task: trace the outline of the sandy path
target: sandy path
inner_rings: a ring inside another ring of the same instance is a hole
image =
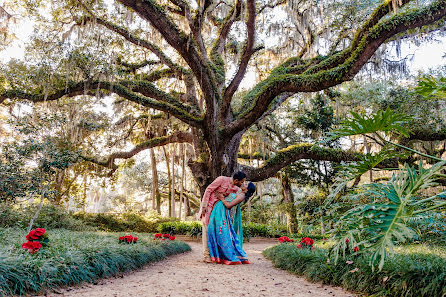
[[[85,296],[93,297],[108,296],[136,296],[140,297],[151,296],[228,296],[274,296],[323,297],[327,296],[346,297],[353,297],[354,295],[342,289],[309,282],[285,271],[274,268],[269,260],[265,259],[260,252],[275,243],[270,241],[255,241],[244,245],[246,251],[252,264],[231,266],[214,264],[207,264],[202,262],[201,245],[197,242],[188,242],[192,248],[191,252],[170,257],[166,260],[146,266],[141,270],[129,273],[120,278],[103,279],[96,284],[86,284],[61,290],[58,294],[52,293],[45,296],[74,296],[78,297]]]

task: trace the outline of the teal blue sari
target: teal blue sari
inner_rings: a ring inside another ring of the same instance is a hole
[[[238,205],[233,207],[233,219],[231,216],[231,210],[226,208],[222,202],[218,201],[215,205],[212,211],[207,231],[207,235],[209,251],[212,261],[218,263],[229,265],[242,264],[249,264],[249,262],[246,253],[242,248],[243,240],[243,234],[241,214],[240,206]],[[235,199],[236,194],[231,194],[224,199],[229,202]]]

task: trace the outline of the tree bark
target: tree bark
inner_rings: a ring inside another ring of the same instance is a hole
[[[291,184],[288,175],[284,174],[283,174],[281,178],[282,188],[282,193],[284,198],[284,202],[286,205],[286,215],[287,231],[290,233],[296,233],[297,231],[297,223],[296,208],[294,204],[294,195],[292,191]]]
[[[186,152],[185,148],[185,144],[182,144],[182,148],[181,152],[182,156],[182,175],[180,189],[180,193],[179,212],[179,217],[181,220],[182,216],[182,211],[183,199],[184,199],[183,195],[185,178],[185,172],[186,174],[185,165],[185,156]],[[184,214],[186,214],[186,206],[184,202]],[[184,220],[186,220],[186,215],[184,215]]]
[[[175,204],[175,168],[176,150],[176,144],[174,143],[171,148],[172,150],[172,169],[171,171],[172,175],[172,179],[171,183],[172,189],[171,194],[172,192],[171,201],[171,217],[176,217]]]
[[[152,209],[157,211],[158,214],[161,214],[160,204],[161,204],[160,198],[159,187],[158,177],[158,173],[156,165],[157,164],[154,149],[155,148],[151,148],[150,151],[151,162],[152,172],[152,194],[151,192],[152,198]]]
[[[169,160],[169,156],[165,146],[162,146],[165,158],[167,171],[168,175],[168,216],[171,217],[172,211],[172,207],[171,200],[172,194],[171,189],[172,191],[171,184],[172,186],[171,179],[171,173]]]

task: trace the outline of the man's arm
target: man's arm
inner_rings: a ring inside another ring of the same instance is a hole
[[[224,179],[223,176],[221,176],[217,178],[206,188],[201,204],[201,213],[200,218],[204,216],[206,212],[206,211],[210,196],[218,187],[220,187],[223,182]]]

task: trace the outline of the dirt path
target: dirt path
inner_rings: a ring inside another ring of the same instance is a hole
[[[166,260],[150,265],[138,271],[129,273],[120,278],[113,278],[99,281],[96,285],[92,284],[85,284],[81,286],[60,290],[59,294],[52,293],[46,296],[74,296],[78,297],[85,296],[93,297],[108,296],[135,296],[139,297],[160,296],[192,296],[264,296],[333,297],[353,297],[354,295],[339,288],[310,283],[303,279],[282,270],[274,268],[269,260],[265,259],[261,253],[266,248],[275,243],[270,241],[256,241],[243,245],[252,264],[232,266],[202,263],[201,246],[198,242],[188,242],[192,248],[191,252],[170,257]]]

